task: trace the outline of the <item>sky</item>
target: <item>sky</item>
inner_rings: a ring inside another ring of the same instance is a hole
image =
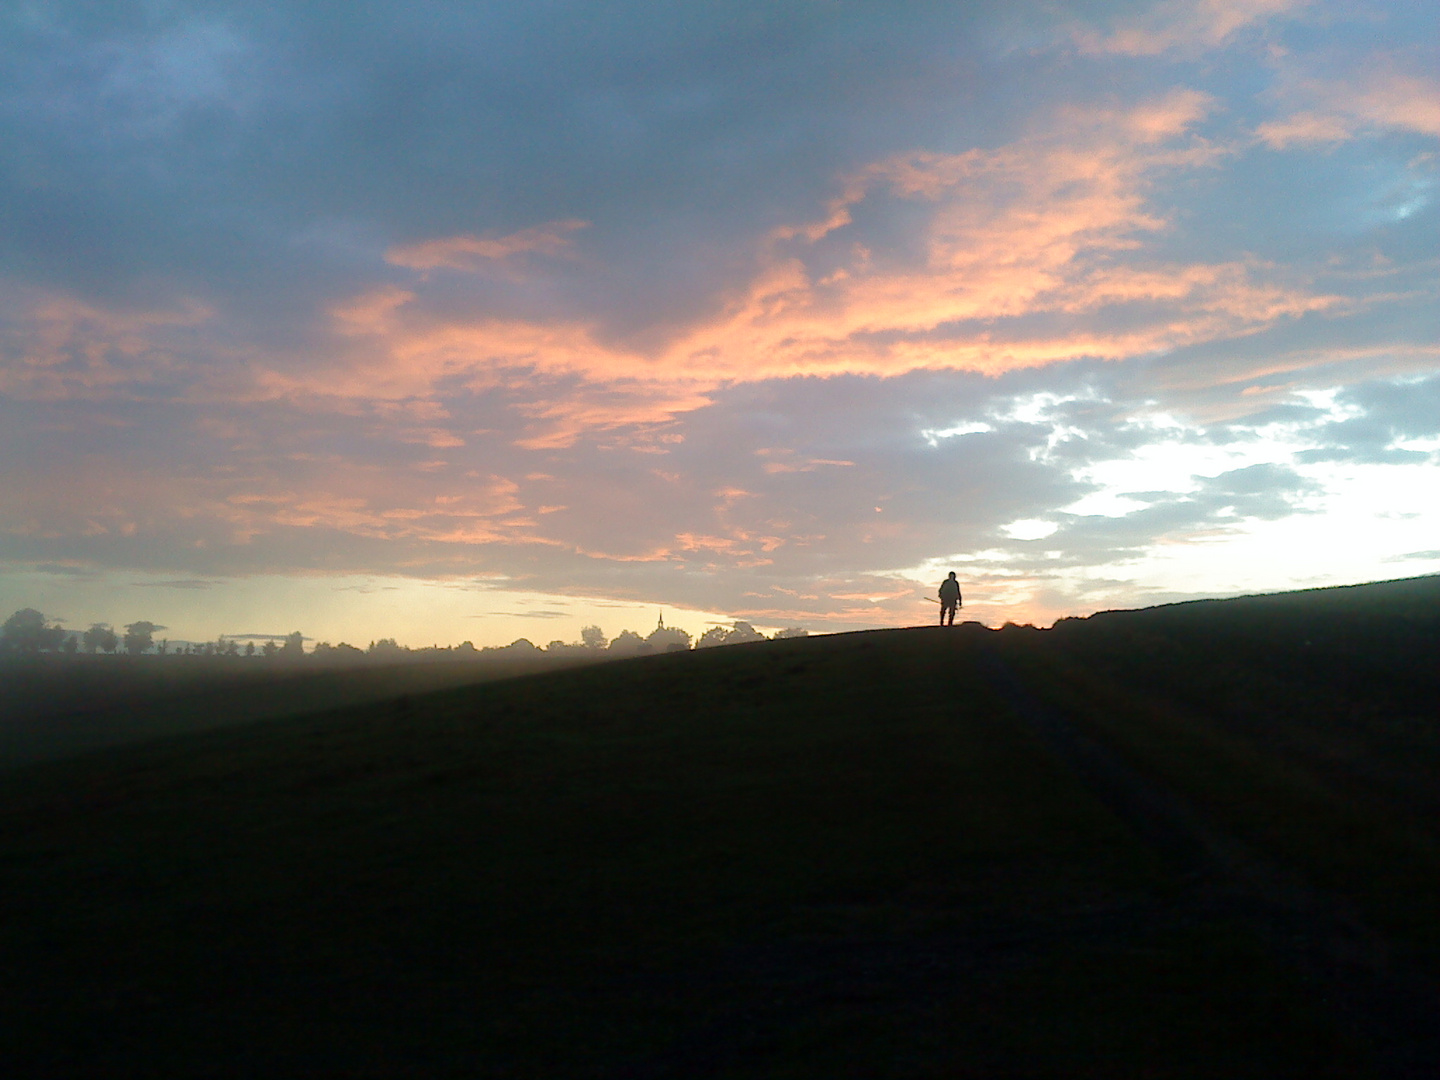
[[[926,623],[947,570],[962,580],[965,616],[998,626],[1184,599],[1414,576],[1440,570],[1440,7],[1431,0],[1161,0],[1157,2],[595,2],[8,2],[0,25],[0,608],[34,607],[72,627],[148,619],[187,639],[300,630],[312,640],[490,645],[576,639],[582,625],[648,630],[660,616],[697,634],[712,620],[826,631]]]

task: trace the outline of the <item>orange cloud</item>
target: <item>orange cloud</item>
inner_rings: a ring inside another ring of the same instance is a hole
[[[472,273],[486,262],[503,261],[517,254],[530,253],[554,255],[564,252],[571,244],[570,233],[587,227],[589,223],[581,220],[567,219],[529,228],[500,237],[483,237],[466,234],[391,247],[386,253],[386,262],[418,271],[428,271],[443,268]]]
[[[1355,125],[1350,118],[1308,111],[1302,111],[1280,120],[1268,122],[1260,125],[1255,131],[1259,139],[1274,149],[1284,149],[1294,144],[1340,142],[1348,140],[1353,134]]]
[[[439,381],[459,379],[474,391],[529,382],[521,446],[540,449],[571,445],[582,433],[659,425],[708,402],[710,392],[729,383],[804,375],[860,374],[890,376],[920,369],[964,369],[994,373],[1088,356],[1116,360],[1263,330],[1278,320],[1339,307],[1340,297],[1313,292],[1303,281],[1281,281],[1275,268],[1254,260],[1211,264],[1146,260],[1145,245],[1169,226],[1147,203],[1153,185],[1176,171],[1212,167],[1232,152],[1189,133],[1215,106],[1208,94],[1180,88],[1129,109],[1067,109],[1049,126],[1006,146],[957,154],[917,152],[879,161],[847,178],[819,221],[779,228],[766,237],[751,285],[713,316],[646,350],[603,340],[597,327],[579,322],[441,318],[428,314],[421,293],[393,288],[372,292],[331,310],[337,329],[362,347],[346,357],[343,379],[328,371],[263,373],[267,391],[278,395],[399,400],[428,396]],[[887,255],[864,241],[856,216],[870,201],[899,200],[925,208],[922,257]],[[1034,323],[1034,316],[1066,315],[1060,324]]]
[[[637,448],[663,452],[655,432],[733,383],[808,375],[894,376],[917,370],[971,370],[992,374],[1086,357],[1118,360],[1258,332],[1285,318],[1340,308],[1342,301],[1256,260],[1181,264],[1146,257],[1147,247],[1170,227],[1148,202],[1155,185],[1175,172],[1215,167],[1232,152],[1191,133],[1215,105],[1203,92],[1179,88],[1131,108],[1067,109],[1043,127],[1007,145],[953,154],[920,151],[883,159],[843,179],[818,221],[778,228],[761,241],[751,282],[715,313],[643,348],[606,337],[598,325],[573,319],[459,318],[429,310],[423,285],[372,289],[331,307],[332,351],[301,363],[249,361],[250,397],[286,399],[313,408],[363,413],[433,400],[445,384],[507,395],[524,422],[514,439],[524,449],[568,447],[586,433],[607,432]],[[92,352],[153,349],[156,334],[173,324],[193,325],[209,315],[202,309],[136,316],[130,324],[98,321],[92,312],[51,307],[36,315],[52,336],[41,355],[63,356],[79,328],[94,323]],[[462,236],[391,250],[391,261],[423,271],[528,251],[554,251],[580,223],[568,220],[490,240]],[[894,251],[865,224],[871,205],[899,201],[922,211],[920,230]],[[402,439],[443,449],[463,444],[463,434],[446,429],[442,412],[402,419]],[[1428,115],[1376,91],[1398,116]],[[86,377],[96,381],[105,366],[99,359]]]
[[[529,449],[554,449],[572,445],[583,433],[626,429],[629,448],[659,453],[665,452],[666,434],[652,429],[671,423],[677,416],[707,406],[712,399],[705,392],[683,385],[658,384],[646,385],[633,383],[622,385],[584,386],[568,393],[530,402],[520,408],[521,413],[532,421],[515,445]]]
[[[1172,50],[1191,52],[1220,47],[1243,29],[1310,6],[1311,0],[1163,0],[1138,17],[1119,22],[1108,34],[1087,28],[1076,32],[1075,40],[1084,52],[1148,57]]]
[[[396,287],[386,287],[365,293],[346,302],[333,306],[330,312],[340,332],[348,334],[372,334],[388,332],[395,327],[397,310],[417,298],[414,292]]]
[[[1374,76],[1363,85],[1352,106],[1357,116],[1379,125],[1440,137],[1440,81],[1432,77],[1418,77],[1395,71],[1390,71]]]
[[[248,540],[278,528],[322,528],[376,539],[468,544],[495,542],[524,543],[554,543],[533,534],[534,522],[524,518],[519,486],[504,476],[469,478],[458,491],[445,476],[397,488],[392,471],[335,460],[325,462],[323,490],[309,491],[290,489],[233,492],[220,501],[207,499],[207,511],[230,524],[236,536]]]
[[[1388,57],[1373,57],[1366,75],[1350,80],[1327,82],[1308,81],[1289,91],[1287,97],[1307,104],[1286,117],[1260,125],[1255,132],[1259,139],[1277,150],[1296,144],[1346,141],[1365,129],[1393,129],[1440,137],[1440,79],[1401,72]]]
[[[0,393],[21,399],[46,400],[111,396],[129,385],[152,382],[185,369],[187,363],[166,346],[167,331],[197,327],[212,318],[213,310],[190,299],[171,309],[110,310],[67,296],[43,294],[22,297],[8,320],[12,327],[4,336],[15,344],[9,351],[14,358],[0,361]]]

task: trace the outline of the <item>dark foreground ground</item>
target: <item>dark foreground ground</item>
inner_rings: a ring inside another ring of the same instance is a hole
[[[244,657],[40,655],[0,657],[0,770],[122,744],[266,719],[278,719],[521,675],[582,665],[587,658],[540,655],[516,658],[483,653],[471,658],[329,666],[307,656],[303,662]]]
[[[138,745],[0,773],[0,1070],[5,1076],[916,1077],[1435,1077],[1440,1069],[1440,579],[1109,614],[1044,631],[925,628],[738,646],[534,676]]]

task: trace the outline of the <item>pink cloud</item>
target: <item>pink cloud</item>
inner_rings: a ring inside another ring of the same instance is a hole
[[[1223,46],[1243,30],[1310,7],[1312,0],[1162,0],[1137,17],[1119,21],[1106,34],[1087,27],[1075,32],[1075,40],[1082,50],[1088,53],[1151,56],[1174,50],[1191,53]]]
[[[1413,76],[1395,70],[1376,75],[1361,85],[1352,107],[1356,115],[1375,124],[1432,136],[1440,137],[1440,81],[1432,77]]]
[[[1259,139],[1275,149],[1284,149],[1295,144],[1344,142],[1353,136],[1355,126],[1353,118],[1310,111],[1301,111],[1279,120],[1263,123],[1255,130]]]
[[[1259,139],[1277,150],[1294,144],[1343,142],[1367,130],[1391,129],[1440,138],[1440,79],[1405,72],[1392,57],[1372,56],[1365,72],[1349,79],[1326,81],[1304,80],[1284,90],[1283,100],[1303,106],[1286,116],[1260,125],[1256,132]]]
[[[1147,245],[1170,226],[1148,203],[1154,185],[1175,173],[1213,167],[1231,152],[1190,133],[1215,105],[1209,96],[1186,87],[1127,108],[1070,108],[1011,144],[952,155],[921,151],[880,160],[846,178],[818,221],[776,229],[762,241],[752,281],[714,314],[644,348],[604,337],[599,327],[558,314],[548,320],[440,315],[428,309],[424,285],[370,289],[329,307],[333,346],[299,360],[248,358],[249,388],[226,385],[225,396],[278,399],[358,415],[386,404],[435,400],[444,384],[508,394],[524,423],[516,444],[534,450],[566,447],[586,432],[630,432],[633,446],[662,452],[653,431],[710,401],[714,390],[733,383],[805,375],[897,375],[916,370],[974,370],[993,374],[1088,356],[1117,360],[1201,342],[1251,334],[1286,318],[1336,308],[1340,301],[1257,261],[1179,264],[1146,258]],[[99,389],[137,374],[118,371],[113,356],[144,356],[146,365],[168,362],[157,341],[168,328],[198,326],[211,315],[200,306],[120,317],[53,299],[32,311],[29,357],[3,371],[10,382]],[[582,223],[565,220],[491,240],[462,236],[394,249],[391,260],[420,270],[523,252],[557,250]],[[898,200],[924,210],[919,258],[886,253],[856,220],[870,203]],[[415,417],[399,437],[441,449],[460,447],[467,437],[441,422]],[[1396,115],[1426,115],[1377,91]],[[1067,315],[1060,325],[1025,321],[1039,315]]]
[[[581,220],[567,219],[525,229],[499,237],[486,237],[464,234],[391,247],[386,253],[386,262],[422,272],[444,268],[471,273],[487,262],[499,262],[524,253],[554,255],[564,253],[572,243],[569,233],[588,227],[589,223]]]
[[[9,310],[0,312],[0,338],[7,346],[0,355],[0,392],[19,399],[44,400],[106,397],[125,394],[127,387],[154,382],[185,371],[188,365],[171,344],[172,331],[199,327],[214,316],[211,307],[189,299],[170,307],[147,309],[105,308],[67,295],[21,293],[5,305]]]
[[[719,386],[801,375],[897,375],[916,370],[974,370],[993,374],[1088,356],[1116,360],[1257,332],[1284,318],[1336,309],[1342,301],[1256,260],[1183,264],[1146,258],[1147,244],[1170,227],[1148,204],[1154,185],[1178,172],[1214,167],[1232,152],[1190,133],[1215,105],[1206,93],[1180,88],[1130,108],[1066,109],[1047,125],[1008,145],[956,154],[917,152],[878,161],[846,179],[819,221],[776,229],[764,240],[751,283],[714,314],[645,349],[606,339],[596,326],[559,317],[544,322],[496,318],[465,320],[429,313],[423,291],[388,287],[332,307],[333,328],[351,344],[329,364],[297,369],[262,368],[258,377],[264,393],[297,401],[398,401],[431,397],[441,382],[458,380],[474,392],[508,388],[528,398],[517,406],[527,425],[517,444],[528,449],[561,448],[588,432],[633,430],[640,447],[646,432],[706,403]],[[870,202],[896,199],[925,209],[922,258],[899,258],[874,246],[855,219]],[[1067,315],[1062,329],[1025,323],[1030,316]]]

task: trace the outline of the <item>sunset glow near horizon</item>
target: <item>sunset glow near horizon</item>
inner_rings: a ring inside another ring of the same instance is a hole
[[[577,639],[582,626],[649,631],[658,615],[698,635],[710,620],[827,631],[929,623],[936,584],[953,568],[965,589],[964,619],[1042,623],[1107,608],[1440,572],[1440,4],[1311,0],[920,4],[841,2],[660,4],[73,3],[7,4],[0,25],[0,612],[32,606],[72,627],[150,619],[184,640],[299,630],[313,640],[492,645]]]

